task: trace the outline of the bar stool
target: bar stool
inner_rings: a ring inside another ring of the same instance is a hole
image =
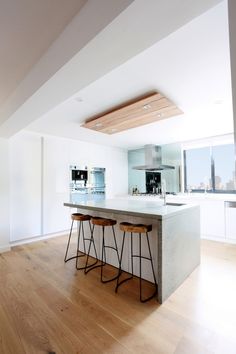
[[[107,283],[114,280],[118,278],[119,274],[107,280],[103,280],[103,267],[107,264],[106,261],[106,248],[109,248],[115,250],[117,255],[118,263],[119,264],[121,263],[120,262],[118,250],[117,243],[115,235],[114,226],[117,222],[116,220],[109,219],[98,217],[92,217],[91,222],[93,226],[91,233],[92,235],[91,239],[92,238],[93,239],[94,230],[95,226],[102,227],[102,251],[101,264],[93,266],[88,269],[86,267],[90,253],[91,243],[90,243],[88,251],[86,263],[85,268],[85,273],[86,275],[89,271],[98,267],[101,267],[101,273],[100,278],[102,283]],[[114,246],[109,246],[105,244],[105,227],[111,227],[112,229],[113,236]]]
[[[72,213],[71,216],[72,221],[66,251],[64,259],[64,262],[66,262],[73,259],[76,259],[76,268],[77,270],[81,270],[93,266],[98,262],[97,255],[96,247],[94,242],[91,225],[90,220],[91,220],[91,216],[78,213]],[[90,265],[87,265],[87,263],[85,267],[78,267],[78,258],[86,256],[86,252],[85,241],[90,241],[89,248],[91,248],[91,244],[93,244],[95,255],[97,260]],[[79,223],[77,246],[76,253],[74,256],[67,258],[69,248],[71,239],[72,232],[74,221],[80,222]],[[90,238],[86,238],[84,234],[84,227],[83,222],[88,221],[90,229],[91,236]],[[79,247],[81,232],[81,228],[82,230],[83,244],[83,250],[84,250],[83,254],[79,255]]]
[[[139,258],[139,275],[140,301],[145,302],[153,298],[157,293],[157,284],[155,275],[154,270],[153,263],[150,246],[148,235],[148,232],[152,231],[152,225],[133,224],[126,222],[122,222],[120,225],[120,230],[124,232],[122,242],[119,269],[119,277],[118,275],[115,291],[116,292],[118,291],[118,287],[123,283],[133,278],[133,258],[135,257]],[[149,297],[143,300],[142,293],[142,259],[150,260],[152,270],[155,287],[154,293]],[[131,277],[126,278],[119,282],[119,279],[122,272],[122,261],[124,245],[125,240],[126,232],[129,232],[131,236]],[[142,233],[146,235],[147,245],[148,245],[149,257],[146,257],[142,255],[141,241],[141,237]],[[139,254],[134,256],[133,252],[133,233],[139,234]]]

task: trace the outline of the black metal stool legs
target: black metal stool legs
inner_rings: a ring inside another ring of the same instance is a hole
[[[77,270],[81,270],[86,269],[94,265],[98,262],[97,257],[97,253],[93,237],[91,225],[90,220],[88,220],[91,234],[91,238],[86,238],[84,233],[84,229],[83,220],[78,221],[79,223],[77,242],[76,255],[67,258],[70,245],[72,233],[73,228],[74,220],[72,220],[67,246],[65,255],[64,260],[64,262],[66,262],[73,259],[76,259],[76,268]],[[86,246],[85,241],[90,241],[89,247],[89,251],[93,242],[94,252],[95,250],[96,261],[90,265],[87,264],[87,259],[86,261],[86,265],[82,267],[78,266],[80,256],[81,257],[85,257],[86,255]],[[79,254],[79,248],[81,235],[81,231],[82,229],[83,249],[83,254]]]
[[[72,220],[71,226],[70,230],[69,237],[68,241],[65,255],[64,260],[64,262],[66,262],[71,259],[76,257],[72,257],[68,259],[67,258],[68,251],[70,243],[72,232],[74,220]]]
[[[146,237],[149,253],[149,258],[142,256],[141,247],[141,234],[139,234],[139,248],[140,266],[140,301],[142,302],[146,302],[152,299],[157,293],[157,284],[155,275],[154,270],[153,262],[151,252],[149,240],[148,235],[148,233],[146,233]],[[150,260],[152,269],[153,277],[155,286],[155,290],[154,290],[153,294],[145,299],[142,298],[142,276],[141,267],[142,263],[141,260],[144,259]]]
[[[91,233],[91,241],[89,245],[86,261],[85,268],[84,267],[84,272],[86,275],[89,271],[98,267],[101,267],[101,264],[95,265],[98,263],[98,259],[97,252],[95,247],[94,236],[93,237],[94,231],[94,227],[96,226],[91,227],[91,223],[90,225]],[[89,265],[88,264],[88,260],[90,256],[91,244],[92,242],[94,246],[94,248],[96,260],[95,262]]]
[[[97,257],[97,253],[93,236],[90,220],[89,219],[89,224],[91,236],[90,238],[85,238],[84,233],[83,221],[82,224],[82,232],[83,238],[84,254],[82,255],[78,255],[77,259],[76,260],[76,269],[79,270],[86,270],[86,269],[91,267],[95,265],[98,261]],[[94,248],[95,253],[95,257],[96,259],[92,264],[88,265],[88,255],[86,255],[85,241],[90,241],[89,246],[89,251],[87,252],[90,252],[91,246],[92,243]],[[83,256],[87,256],[86,258],[86,262],[85,266],[81,267],[78,267],[78,258]],[[79,252],[79,238],[78,236],[77,255]]]
[[[132,258],[133,251],[133,247],[132,232],[131,235],[131,262],[132,276],[130,277],[128,277],[119,282],[119,279],[122,273],[122,261],[124,245],[125,239],[125,233],[126,235],[125,231],[123,234],[122,245],[120,258],[119,267],[119,274],[117,278],[117,281],[115,291],[116,292],[118,291],[118,287],[123,283],[133,278],[133,256]]]
[[[106,261],[106,248],[109,248],[115,250],[117,254],[118,262],[119,264],[120,262],[120,261],[117,244],[115,235],[114,228],[115,227],[111,226],[112,227],[113,237],[115,247],[105,245],[105,230],[104,226],[102,226],[103,238],[102,254],[102,258],[101,275],[101,282],[103,283],[107,283],[112,281],[118,279],[119,275],[119,269],[117,275],[110,279],[106,280],[103,279],[103,266],[107,264]],[[104,262],[103,259],[103,252],[104,254]]]
[[[80,257],[84,257],[85,255],[86,250],[85,249],[85,241],[84,236],[83,223],[81,220],[79,223],[79,228],[78,233],[77,244],[76,255],[68,258],[67,257],[70,244],[72,233],[74,221],[73,219],[72,221],[69,236],[69,237],[68,241],[65,255],[64,260],[64,262],[66,262],[73,259],[76,259],[76,264],[77,266],[78,258]],[[83,238],[84,254],[80,255],[79,254],[79,246],[80,240],[81,228],[82,226]]]
[[[120,276],[122,273],[122,263],[123,251],[125,239],[126,232],[124,231],[122,242],[121,254],[120,258],[119,269],[119,274],[116,285],[115,292],[119,291],[118,290],[118,287],[125,282],[133,278],[133,259],[134,257],[139,258],[139,289],[140,295],[139,293],[140,300],[141,302],[145,302],[153,298],[157,293],[157,284],[155,275],[154,270],[153,262],[151,252],[149,240],[147,231],[146,234],[146,238],[148,247],[149,257],[146,257],[142,256],[142,250],[141,233],[138,233],[139,239],[139,254],[134,255],[133,250],[133,234],[131,231],[131,276],[126,278],[121,281],[119,281]],[[150,260],[151,264],[152,272],[154,281],[155,289],[152,295],[144,299],[142,295],[142,259]]]
[[[85,274],[86,274],[93,269],[100,267],[101,267],[100,279],[102,283],[107,283],[112,281],[118,278],[119,274],[112,278],[107,280],[104,280],[103,275],[103,267],[107,264],[106,261],[106,248],[109,248],[115,250],[117,254],[118,260],[119,263],[120,261],[117,244],[114,229],[113,225],[112,227],[113,237],[115,247],[106,245],[105,242],[105,228],[106,227],[102,226],[102,246],[101,263],[97,265],[92,266],[92,265],[87,267],[85,270]],[[90,249],[89,247],[87,258],[87,260],[90,254]],[[92,234],[93,236],[95,224],[93,227]],[[87,265],[87,261],[86,262]]]

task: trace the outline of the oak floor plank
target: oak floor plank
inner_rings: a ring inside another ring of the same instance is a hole
[[[52,341],[48,336],[45,328],[43,323],[39,319],[37,315],[36,308],[31,306],[26,296],[23,300],[22,297],[15,289],[9,287],[5,290],[0,289],[0,295],[2,306],[8,314],[9,320],[14,331],[17,332],[21,339],[23,348],[26,353],[30,353],[34,354],[56,352],[53,348],[59,349]]]
[[[202,241],[202,263],[161,307],[155,300],[142,305],[138,299],[138,280],[125,283],[119,290],[117,295],[114,291],[114,283],[100,284],[99,269],[86,274],[75,270],[75,262],[71,261],[65,264],[63,260],[68,236],[65,236],[21,246],[14,247],[12,251],[0,255],[0,354],[39,354],[43,353],[70,354],[118,354],[122,353],[192,354],[236,354],[236,246],[209,241]],[[107,266],[106,275],[110,276],[114,269]],[[146,283],[148,292],[150,284]]]
[[[13,327],[12,327],[7,315],[1,305],[0,306],[0,353],[3,354],[17,354],[15,353],[21,354],[25,354],[26,352],[24,351],[22,343],[19,335],[14,331]]]

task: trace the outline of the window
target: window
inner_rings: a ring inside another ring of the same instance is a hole
[[[200,192],[204,191],[220,193],[236,193],[235,180],[235,169],[234,146],[233,144],[226,144],[228,145],[223,145],[184,150],[185,174],[185,191],[190,191]]]
[[[230,191],[235,190],[235,173],[234,150],[234,144],[225,145],[217,146],[212,147],[212,155],[214,163],[214,189],[217,191]]]

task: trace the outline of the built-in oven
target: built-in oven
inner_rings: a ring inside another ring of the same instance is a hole
[[[71,177],[72,181],[76,182],[77,181],[81,181],[86,182],[88,179],[88,172],[87,170],[83,170],[73,169],[71,172]]]
[[[94,194],[100,194],[104,193],[105,195],[105,168],[95,167],[93,168],[91,168],[89,172],[89,176],[91,191]]]
[[[90,168],[85,166],[70,165],[70,187],[71,199],[80,198],[80,201],[97,200],[105,199],[105,168],[97,167]]]
[[[70,168],[70,188],[71,192],[75,192],[76,191],[83,194],[87,193],[87,185],[88,181],[89,173],[87,166],[81,166],[71,165]]]

